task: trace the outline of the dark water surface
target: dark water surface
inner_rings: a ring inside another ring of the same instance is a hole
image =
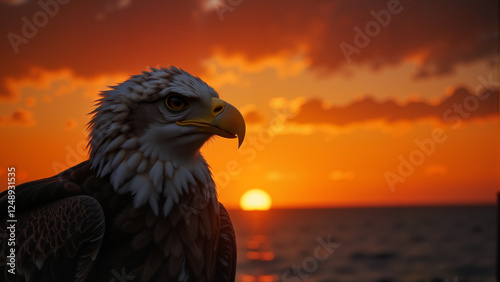
[[[277,210],[248,212],[236,210],[230,210],[238,241],[238,262],[237,281],[411,281],[455,282],[470,281],[495,281],[496,211],[495,206],[480,206],[478,207],[417,207],[395,208],[304,209]]]

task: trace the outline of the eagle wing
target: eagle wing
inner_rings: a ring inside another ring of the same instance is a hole
[[[233,227],[231,219],[228,212],[223,205],[219,203],[220,231],[219,235],[218,244],[214,281],[235,281],[236,266],[236,262],[237,254],[235,233]]]
[[[87,163],[85,162],[52,177],[23,184],[16,187],[15,194],[15,222],[7,221],[14,218],[7,218],[8,195],[7,190],[0,194],[0,230],[5,230],[5,236],[0,236],[0,272],[4,272],[6,281],[17,280],[23,276],[25,281],[84,281],[98,252],[104,233],[104,216],[100,204],[93,198],[82,194],[81,184],[78,180],[78,174]],[[8,272],[11,248],[15,250],[15,277]],[[15,226],[15,247],[10,243],[10,231],[7,227]]]

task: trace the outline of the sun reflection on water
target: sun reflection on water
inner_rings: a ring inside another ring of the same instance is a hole
[[[279,276],[265,271],[266,265],[274,261],[276,257],[273,247],[268,237],[269,236],[268,232],[270,225],[269,215],[267,211],[244,211],[246,225],[248,229],[248,233],[244,241],[245,243],[240,246],[239,251],[249,263],[254,267],[251,274],[250,271],[241,271],[236,280],[243,282],[270,282],[279,281]]]

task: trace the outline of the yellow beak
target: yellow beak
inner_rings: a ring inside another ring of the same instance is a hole
[[[211,108],[210,112],[201,117],[187,120],[175,122],[181,126],[194,126],[198,127],[198,132],[208,133],[227,138],[234,138],[238,137],[239,147],[240,147],[245,137],[246,127],[243,117],[239,111],[232,105],[218,98],[211,98]]]

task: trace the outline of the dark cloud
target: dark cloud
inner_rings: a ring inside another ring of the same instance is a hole
[[[25,0],[0,0],[0,4],[1,3],[12,5],[18,5],[23,3],[27,1]]]
[[[315,44],[312,53],[314,66],[323,68],[331,71],[343,66],[347,60],[345,54],[339,46],[343,42],[358,49],[348,57],[352,64],[365,64],[375,68],[401,63],[406,60],[410,60],[419,65],[419,69],[415,76],[420,78],[435,75],[447,74],[453,71],[457,65],[470,63],[482,59],[493,61],[498,61],[498,1],[404,1],[390,0],[368,1],[357,0],[339,2],[332,10],[329,21],[322,36],[324,40],[323,44]],[[393,13],[388,13],[390,9]],[[390,14],[390,19],[386,16]]]
[[[476,118],[480,118],[499,114],[499,94],[498,89],[483,92],[479,95],[473,95],[467,88],[458,88],[449,96],[443,99],[440,103],[435,105],[425,102],[411,102],[401,105],[391,100],[380,102],[376,101],[371,98],[365,98],[343,107],[325,107],[323,101],[318,99],[312,99],[305,102],[301,107],[296,117],[291,120],[292,122],[314,124],[330,124],[341,126],[353,123],[358,123],[376,120],[383,120],[387,122],[404,121],[402,120],[411,121],[426,118],[434,118],[455,124],[464,120]]]
[[[225,2],[239,4],[225,11],[222,18],[220,11],[206,11],[202,0],[182,1],[119,1],[127,4],[127,9],[117,9],[103,18],[99,16],[103,9],[103,2],[96,0],[81,1],[75,0],[62,4],[55,0],[27,1],[21,5],[4,5],[0,11],[0,34],[4,35],[0,41],[0,50],[2,66],[0,70],[0,96],[10,96],[4,80],[7,76],[21,77],[34,66],[49,70],[71,68],[79,77],[119,72],[133,74],[143,70],[146,66],[177,65],[196,73],[203,72],[200,62],[218,52],[228,55],[243,55],[250,60],[269,57],[276,54],[302,52],[311,62],[311,68],[320,72],[332,73],[349,64],[340,47],[343,42],[359,49],[358,53],[352,53],[349,57],[352,65],[369,65],[375,69],[412,60],[421,66],[416,76],[421,77],[450,73],[457,65],[469,63],[482,59],[496,60],[498,50],[498,1],[483,0],[403,1],[397,6],[400,12],[391,16],[391,20],[377,32],[375,28],[369,42],[362,48],[355,45],[356,27],[364,30],[368,23],[375,23],[373,14],[385,9],[396,0],[306,1],[299,0],[279,1],[262,0]],[[42,7],[39,3],[57,3],[49,7]]]
[[[33,118],[33,113],[30,111],[20,108],[13,112],[11,115],[7,116],[0,116],[0,126],[14,125],[27,126],[32,126],[36,123],[35,122]]]

